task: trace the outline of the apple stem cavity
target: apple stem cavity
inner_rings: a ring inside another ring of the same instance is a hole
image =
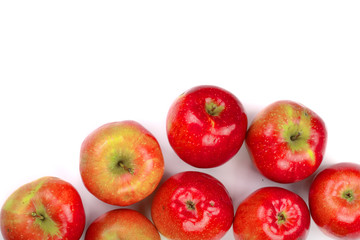
[[[211,99],[212,100],[206,101],[205,105],[205,109],[208,114],[212,116],[219,116],[222,111],[223,111],[225,107],[216,103],[215,101]]]
[[[297,134],[291,136],[290,139],[292,141],[296,141],[298,139],[300,139],[298,138],[302,135],[301,134],[298,130]]]
[[[45,217],[41,214],[37,214],[36,212],[32,212],[31,215],[31,216],[40,220],[43,221],[45,220]]]

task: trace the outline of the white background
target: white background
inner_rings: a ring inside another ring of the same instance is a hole
[[[295,184],[280,185],[263,178],[253,166],[244,145],[234,158],[220,167],[212,169],[195,169],[184,163],[175,155],[167,140],[165,129],[165,120],[169,107],[178,95],[195,85],[208,84],[220,86],[235,94],[244,105],[250,123],[258,111],[274,101],[286,99],[302,103],[320,115],[326,123],[328,134],[328,142],[325,157],[320,170],[330,164],[344,161],[359,162],[359,110],[360,96],[357,82],[360,78],[360,2],[354,1],[184,1],[0,1],[0,124],[0,205],[19,186],[43,176],[51,175],[59,177],[73,184],[81,194],[87,215],[87,226],[98,216],[115,207],[100,202],[86,190],[81,180],[78,167],[80,146],[83,140],[90,132],[104,123],[129,119],[136,120],[153,133],[160,143],[165,160],[166,168],[163,180],[180,171],[197,170],[211,174],[224,183],[231,195],[235,209],[244,198],[256,189],[265,186],[281,186],[294,191],[306,199],[311,178]],[[150,197],[132,206],[149,217]],[[327,239],[313,222],[308,239]],[[223,239],[233,239],[232,228]]]

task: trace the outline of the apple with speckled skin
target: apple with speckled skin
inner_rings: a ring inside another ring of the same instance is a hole
[[[105,213],[93,221],[88,228],[85,236],[85,240],[107,240],[111,239],[134,240],[160,240],[160,236],[157,230],[150,220],[136,210],[128,209],[115,209]]]
[[[248,196],[245,200],[241,202],[236,211],[233,226],[234,236],[236,240],[264,240],[279,239],[283,240],[306,239],[310,226],[310,215],[309,210],[304,200],[296,194],[286,189],[278,187],[265,187],[257,190]]]
[[[208,174],[194,171],[188,171],[175,174],[164,182],[155,194],[152,205],[151,210],[152,219],[159,232],[169,239],[188,240],[188,239],[197,240],[216,240],[221,239],[230,228],[233,220],[234,210],[231,197],[225,187],[220,181]]]
[[[64,239],[71,240],[79,240],[82,234],[85,226],[85,216],[84,209],[81,198],[77,191],[70,183],[55,177],[43,177],[32,182],[26,184],[17,189],[14,193],[11,194],[4,204],[1,210],[1,232],[5,240],[60,240]]]
[[[245,142],[250,156],[256,167],[264,176],[273,181],[281,183],[293,183],[304,179],[310,176],[316,171],[322,162],[325,151],[327,139],[327,132],[324,121],[314,112],[308,108],[298,103],[292,101],[285,100],[278,101],[268,106],[256,115],[248,130]]]
[[[247,126],[247,116],[241,103],[236,96],[224,89],[214,86],[201,85],[190,89],[178,97],[171,106],[167,115],[166,126],[168,139],[170,144],[178,156],[185,162],[195,167],[202,168],[210,168],[217,167],[228,161],[238,152],[242,145],[246,134]]]
[[[103,125],[96,129],[87,136],[81,145],[80,158],[80,171],[83,182],[87,189],[95,196],[106,203],[119,206],[127,206],[135,203],[145,198],[153,192],[159,183],[164,173],[164,162],[162,152],[159,143],[153,135],[138,122],[129,120],[127,121],[111,122]]]
[[[309,204],[311,215],[315,223],[319,226],[321,230],[329,236],[334,238],[345,239],[360,239],[360,165],[355,163],[341,162],[330,166],[318,173],[311,185],[309,193]]]

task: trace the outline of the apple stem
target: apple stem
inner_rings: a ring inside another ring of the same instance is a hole
[[[31,215],[33,217],[38,219],[42,221],[45,220],[45,217],[41,214],[38,215],[36,212],[32,212]]]
[[[290,138],[291,141],[295,141],[300,137],[301,133],[299,132],[298,131],[296,135],[292,135]]]
[[[124,170],[129,172],[130,174],[134,174],[134,170],[131,168],[126,167],[122,161],[119,161],[118,164],[118,166],[124,169]]]

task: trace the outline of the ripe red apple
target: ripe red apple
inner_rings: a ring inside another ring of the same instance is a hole
[[[80,171],[82,179],[87,189],[95,196],[101,200],[109,204],[121,206],[127,206],[142,200],[153,192],[159,183],[164,171],[164,162],[162,153],[158,142],[152,134],[141,125],[134,121],[120,121],[106,124],[98,128],[85,138],[81,146],[80,161]]]
[[[301,197],[294,193],[283,188],[275,187],[264,187],[254,192],[249,196],[239,205],[235,215],[233,226],[234,234],[236,240],[272,240],[276,239],[283,240],[306,239],[310,226],[310,214],[307,205]]]
[[[325,150],[327,138],[327,133],[325,125],[322,119],[315,113],[306,107],[297,103],[290,101],[279,101],[270,105],[260,112],[254,119],[248,130],[246,138],[246,145],[249,153],[257,169],[266,177],[273,181],[281,183],[293,183],[305,179],[316,171],[322,162]]]
[[[316,176],[311,185],[309,195],[309,205],[311,214],[314,221],[320,228],[325,233],[330,236],[345,239],[360,239],[360,165],[353,163],[343,163],[335,164],[323,170]]]
[[[141,240],[160,240],[160,236],[157,230],[150,220],[140,213],[134,210],[130,209],[116,209],[108,212],[99,217],[94,221],[90,225],[87,230],[85,240],[97,240],[118,239]]]
[[[188,171],[175,174],[164,182],[155,194],[151,209],[152,218],[155,225],[161,234],[170,239],[186,240],[190,239],[195,240],[205,239],[212,240],[220,239],[230,228],[233,220],[234,210],[230,196],[223,184],[215,178],[207,174],[193,171]]]
[[[27,239],[58,240],[66,239],[69,240],[79,240],[82,234],[85,226],[85,214],[81,198],[77,191],[72,185],[65,181],[54,177],[44,177],[24,185],[19,188],[13,193],[9,197],[4,204],[1,210],[1,232],[5,240],[29,240]]]
[[[191,165],[200,168],[210,168],[220,166],[229,160],[238,152],[242,145],[244,140],[247,128],[247,118],[242,105],[238,99],[232,94],[225,90],[215,86],[197,86],[180,95],[175,101],[170,108],[167,117],[166,125],[168,139],[170,144],[176,153],[182,160]]]

